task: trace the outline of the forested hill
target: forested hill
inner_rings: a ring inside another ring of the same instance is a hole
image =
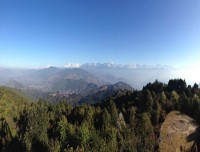
[[[0,87],[0,120],[1,126],[0,124],[1,132],[1,136],[0,141],[2,145],[4,143],[2,142],[7,142],[11,139],[7,139],[11,136],[11,137],[16,136],[17,133],[15,119],[19,117],[21,112],[24,110],[25,106],[31,103],[31,100],[24,96],[22,92],[18,90],[4,87]],[[7,133],[9,134],[6,134]]]
[[[200,90],[198,85],[188,86],[184,80],[178,79],[170,80],[168,84],[156,81],[145,86],[139,91],[121,91],[114,97],[109,97],[99,103],[92,105],[85,105],[73,107],[64,102],[54,103],[45,102],[40,100],[36,103],[25,104],[22,102],[21,110],[18,111],[18,115],[12,117],[15,128],[15,134],[9,132],[11,126],[3,116],[2,120],[0,139],[0,151],[49,151],[53,152],[60,151],[107,151],[105,152],[128,151],[132,152],[135,151],[149,151],[151,152],[160,151],[160,142],[159,138],[161,129],[160,128],[168,113],[175,110],[190,116],[200,124]],[[196,138],[192,147],[183,150],[190,151],[199,151],[199,139]],[[2,98],[2,92],[0,96],[1,102],[5,103],[1,105],[6,107],[9,102],[5,97]],[[13,95],[17,100],[13,102],[19,103],[17,98],[21,97]],[[13,93],[8,90],[8,96]],[[19,104],[13,104],[13,108],[18,105]],[[195,134],[199,134],[197,130]],[[163,147],[166,143],[162,143]]]
[[[31,103],[31,99],[24,95],[24,93],[19,90],[5,87],[0,87],[0,118],[6,118],[10,116],[15,117],[21,111],[22,111],[25,105]]]

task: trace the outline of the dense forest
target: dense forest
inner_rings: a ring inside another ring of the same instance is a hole
[[[0,151],[17,151],[21,152],[26,151],[38,152],[39,151],[43,152],[48,151],[52,152],[67,151],[89,151],[93,152],[98,151],[113,152],[117,151],[130,152],[138,151],[139,152],[148,152],[159,151],[159,140],[160,126],[164,121],[167,114],[172,111],[176,110],[186,114],[193,118],[200,124],[200,90],[198,85],[191,86],[186,84],[185,80],[179,79],[169,80],[168,85],[158,81],[152,83],[148,83],[142,90],[124,91],[117,91],[115,96],[106,97],[106,98],[93,105],[87,105],[85,104],[72,107],[67,101],[51,102],[40,100],[36,102],[29,101],[17,92],[7,88],[0,88],[0,114],[1,118],[0,123]],[[198,151],[198,140],[195,144],[189,151]]]

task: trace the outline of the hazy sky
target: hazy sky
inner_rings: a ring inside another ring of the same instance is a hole
[[[200,63],[200,0],[107,0],[0,0],[0,66],[30,67],[43,66],[50,64],[57,66],[61,66],[67,63],[72,62],[84,63],[87,62],[107,62],[112,61],[123,64],[127,63],[152,64],[170,65],[175,67],[195,65]]]

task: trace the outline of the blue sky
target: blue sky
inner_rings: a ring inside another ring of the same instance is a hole
[[[123,64],[133,63],[146,64],[154,64],[168,65],[176,67],[186,66],[199,63],[200,59],[200,0],[153,0],[149,1],[145,0],[56,0],[0,0],[0,66],[19,67],[32,67],[45,66],[49,64],[57,66],[62,66],[67,63],[72,62],[81,64],[91,62],[108,62],[112,61]]]

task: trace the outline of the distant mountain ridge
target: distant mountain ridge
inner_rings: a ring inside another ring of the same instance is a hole
[[[160,65],[140,64],[117,64],[113,62],[110,62],[106,63],[88,63],[84,64],[79,68],[81,68],[88,71],[94,75],[101,78],[103,81],[114,84],[120,81],[126,82],[135,88],[140,89],[147,83],[149,82],[153,82],[157,79],[158,79],[164,82],[168,82],[169,79],[176,78],[176,72],[175,72],[173,67]]]
[[[80,64],[80,68],[86,69],[89,68],[119,68],[134,69],[142,69],[157,68],[166,68],[164,69],[173,68],[169,66],[164,65],[166,66],[161,65],[157,65],[143,64],[119,64],[112,62],[108,62],[106,63],[88,63],[81,65]]]
[[[56,91],[65,93],[76,94],[86,91],[94,89],[103,84],[98,78],[86,71],[82,69],[76,68],[68,69],[63,69],[56,73],[50,76],[45,83],[45,84],[47,91]]]
[[[57,92],[73,94],[75,93],[79,93],[91,90],[100,86],[104,84],[106,84],[98,78],[87,71],[83,69],[77,68],[66,68],[62,69],[50,66],[49,68],[42,69],[26,70],[22,71],[21,75],[16,75],[18,76],[11,75],[10,78],[5,85],[11,87],[20,89],[24,89],[31,88],[36,89],[47,92]]]
[[[65,67],[55,68],[57,67],[49,66],[48,68],[40,69],[18,69],[0,68],[1,75],[0,76],[0,85],[4,85],[8,83],[8,81],[13,80],[23,85],[23,86],[41,90],[46,91],[51,91],[52,85],[55,85],[54,81],[58,81],[60,82],[66,79],[77,80],[81,80],[100,86],[104,84],[114,84],[121,81],[126,83],[137,89],[141,89],[145,84],[149,82],[153,82],[157,79],[167,83],[169,79],[177,78],[177,71],[173,67],[160,65],[140,64],[119,64],[112,62],[106,63],[88,63],[84,64],[72,63],[66,64]]]
[[[5,85],[11,88],[23,89],[24,87],[22,84],[14,80],[9,80],[11,81],[7,81],[9,82]]]

